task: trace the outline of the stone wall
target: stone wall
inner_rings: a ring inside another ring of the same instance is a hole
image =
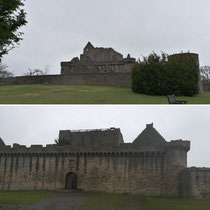
[[[59,85],[63,84],[78,85],[95,85],[125,87],[131,87],[131,73],[93,73],[91,74],[81,74],[59,75],[54,75],[32,76],[23,76],[11,78],[0,79],[0,85],[17,85],[36,84],[52,84]]]
[[[62,155],[51,153],[46,153],[45,155],[37,153],[32,154],[0,155],[0,190],[51,190],[65,189],[66,175],[70,172],[75,172],[77,175],[77,188],[86,191],[98,191],[118,193],[143,194],[146,195],[165,195],[167,193],[163,187],[163,171],[161,168],[163,158],[161,154],[151,155],[129,155],[124,153],[116,155],[111,154],[101,155],[92,153],[84,155],[74,155],[69,153]]]
[[[122,55],[114,50],[115,49],[109,48],[96,48],[90,43],[88,43],[84,49],[83,54],[87,56],[93,61],[97,63],[106,62],[117,61],[121,61],[123,59],[123,55]]]
[[[77,174],[77,189],[88,191],[99,191],[117,193],[122,193],[137,194],[157,196],[178,196],[177,185],[178,174],[186,165],[178,166],[180,163],[173,158],[168,160],[165,152],[91,152],[91,148],[85,147],[61,146],[49,145],[46,147],[35,145],[28,148],[15,144],[12,148],[8,146],[0,149],[0,190],[56,190],[65,189],[66,177],[69,172],[73,172]],[[75,152],[80,147],[82,152]],[[107,149],[104,147],[104,151]],[[171,167],[172,162],[173,166]]]
[[[88,130],[70,131],[72,130],[60,130],[59,135],[59,139],[64,141],[73,146],[86,146],[99,148],[104,148],[104,146],[112,147],[114,146],[118,146],[123,143],[124,143],[123,137],[121,133],[120,129],[115,128],[112,128],[108,129]]]
[[[90,73],[88,74],[95,73],[130,73],[132,72],[132,68],[136,62],[136,59],[130,57],[130,54],[128,54],[127,58],[123,58],[123,55],[117,52],[111,48],[96,48],[89,42],[84,49],[83,54],[80,55],[80,60],[77,56],[70,61],[65,62],[61,62],[61,74],[79,74]]]
[[[178,176],[179,172],[186,168],[187,166],[187,154],[184,150],[172,149],[168,151],[167,151],[165,159],[166,165],[165,177],[166,185],[166,189],[168,193],[168,195],[172,196],[176,195],[176,197],[179,193],[179,180]]]
[[[201,199],[205,199],[210,200],[210,168],[201,168],[191,167],[193,168],[188,168],[179,173],[180,187],[180,196],[183,197]]]
[[[199,55],[195,53],[192,53],[189,52],[185,53],[181,53],[170,55],[168,57],[169,62],[170,60],[183,59],[188,59],[190,58],[196,62],[198,66],[200,65],[199,62]]]
[[[203,81],[202,83],[203,89],[203,91],[210,91],[210,81],[206,82]]]
[[[62,62],[61,65],[61,73],[62,75],[69,74],[89,74],[106,73],[131,73],[134,63],[116,63],[108,64],[110,65],[104,64],[96,65],[90,61],[89,62],[87,61],[85,65],[82,63],[75,58],[77,61],[76,63],[76,60],[74,64],[73,60],[72,62]]]
[[[72,175],[77,177],[76,185],[78,189],[86,191],[99,191],[117,193],[123,193],[147,195],[158,196],[179,196],[179,173],[187,167],[187,153],[190,148],[190,142],[179,140],[168,142],[163,138],[153,126],[153,124],[148,124],[138,137],[131,143],[123,143],[123,138],[120,130],[115,128],[95,130],[63,131],[59,132],[61,137],[72,142],[64,146],[52,145],[48,145],[44,147],[41,145],[33,145],[29,148],[24,145],[13,144],[13,147],[5,145],[4,142],[0,145],[0,190],[32,190],[36,189],[43,190],[53,190],[64,189]]]

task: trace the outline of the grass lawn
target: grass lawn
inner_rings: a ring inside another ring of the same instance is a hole
[[[14,205],[23,205],[27,204],[38,203],[41,201],[49,199],[48,201],[49,206],[53,204],[51,199],[56,199],[56,204],[60,202],[64,202],[64,206],[66,201],[72,200],[73,203],[75,198],[77,200],[84,196],[86,200],[82,200],[79,209],[80,210],[104,209],[109,210],[124,209],[128,209],[135,210],[133,209],[144,210],[210,210],[210,201],[192,200],[188,199],[170,198],[146,197],[135,196],[129,195],[120,195],[105,193],[93,193],[77,192],[79,193],[65,192],[65,198],[63,192],[55,191],[4,191],[0,191],[0,207],[5,204]],[[46,209],[54,209],[53,207]],[[41,207],[40,204],[37,206]]]
[[[144,210],[210,210],[210,201],[194,200],[187,199],[171,198],[155,198],[147,197],[145,198],[144,199]]]
[[[53,198],[54,196],[54,192],[52,191],[0,191],[0,204],[28,204],[40,201],[40,200],[44,200],[49,198]]]
[[[0,86],[0,104],[168,104],[167,98],[164,96],[151,96],[140,94],[136,94],[132,92],[130,88],[109,87],[99,86],[91,86],[59,85],[19,85],[17,86]],[[206,92],[202,95],[199,95],[195,97],[177,97],[177,99],[183,100],[187,100],[191,104],[210,104],[210,92]]]
[[[128,195],[120,195],[105,193],[90,193],[89,192],[90,196],[87,200],[85,200],[79,210],[92,209],[104,209],[108,210],[125,209],[136,209],[136,208],[141,210],[143,206],[142,205],[142,198],[136,196]]]
[[[128,195],[116,195],[105,193],[92,193],[89,199],[86,200],[81,207],[80,210],[87,209],[96,209],[95,207],[108,210],[125,209],[129,209],[150,210],[210,210],[210,201],[190,200],[190,199],[168,198],[143,197]]]

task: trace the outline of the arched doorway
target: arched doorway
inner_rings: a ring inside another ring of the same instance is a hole
[[[65,189],[70,190],[77,189],[77,174],[73,172],[69,172],[66,176],[66,184]]]

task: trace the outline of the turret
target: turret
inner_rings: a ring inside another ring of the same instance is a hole
[[[175,141],[167,142],[166,147],[166,153],[168,161],[168,165],[171,166],[173,166],[177,168],[181,168],[182,169],[187,167],[187,153],[190,149],[190,141],[177,140]]]
[[[175,141],[167,142],[166,145],[165,164],[165,178],[167,182],[165,191],[167,192],[171,192],[167,195],[178,195],[179,189],[178,173],[184,169],[187,168],[187,153],[190,149],[190,141],[177,140]]]

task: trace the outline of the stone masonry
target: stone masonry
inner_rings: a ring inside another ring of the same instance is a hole
[[[61,69],[60,74],[49,75],[29,76],[21,76],[6,78],[0,78],[0,85],[19,85],[36,84],[59,85],[87,85],[104,86],[123,87],[132,88],[132,72],[133,66],[137,63],[135,58],[132,58],[129,53],[125,59],[123,55],[111,48],[95,47],[89,42],[84,48],[83,52],[80,57],[76,57],[69,61],[61,62]],[[173,60],[180,57],[185,58],[189,57],[189,53],[181,53],[168,56],[168,60]],[[203,90],[208,92],[210,89],[210,83],[203,83],[199,80],[199,84],[200,94]],[[195,53],[190,53],[191,58],[196,61],[199,66],[199,55]]]
[[[193,184],[194,188],[185,186],[191,186],[193,182],[191,181],[186,185],[181,174],[187,170],[187,153],[190,148],[190,141],[178,140],[167,142],[158,132],[153,126],[153,124],[148,124],[141,134],[131,143],[124,143],[120,129],[115,128],[95,130],[60,131],[59,135],[59,139],[68,143],[65,146],[51,145],[44,147],[41,145],[32,145],[30,148],[23,145],[14,144],[13,147],[5,145],[2,139],[0,142],[0,190],[50,190],[73,189],[78,189],[86,191],[97,191],[117,193],[123,193],[158,196],[192,196],[188,191],[197,187]],[[210,192],[209,181],[209,176],[206,172],[207,176],[202,183],[202,190],[204,189],[207,194]],[[203,196],[200,193],[199,198]],[[196,197],[196,193],[192,194]]]
[[[83,50],[83,54],[80,55],[80,59],[77,57],[73,58],[70,62],[61,62],[61,74],[74,74],[72,75],[78,74],[82,74],[103,73],[131,73],[133,65],[135,64],[136,60],[135,58],[131,58],[129,54],[128,54],[127,58],[123,58],[123,55],[122,55],[111,48],[95,48],[89,41],[88,43]]]
[[[37,84],[63,85],[61,84],[69,85],[90,85],[103,86],[126,87],[131,88],[131,78],[132,68],[136,62],[136,58],[131,58],[129,54],[128,54],[127,58],[123,58],[123,55],[122,55],[111,48],[96,48],[89,42],[84,49],[84,53],[80,55],[80,60],[78,57],[74,58],[70,61],[65,62],[61,62],[61,74],[50,75],[28,76],[22,76],[7,78],[0,78],[0,85],[16,85]]]
[[[180,184],[180,188],[181,196],[183,197],[194,198],[205,199],[210,200],[210,168],[201,168],[191,167],[193,168],[188,168],[184,170],[179,173]]]

